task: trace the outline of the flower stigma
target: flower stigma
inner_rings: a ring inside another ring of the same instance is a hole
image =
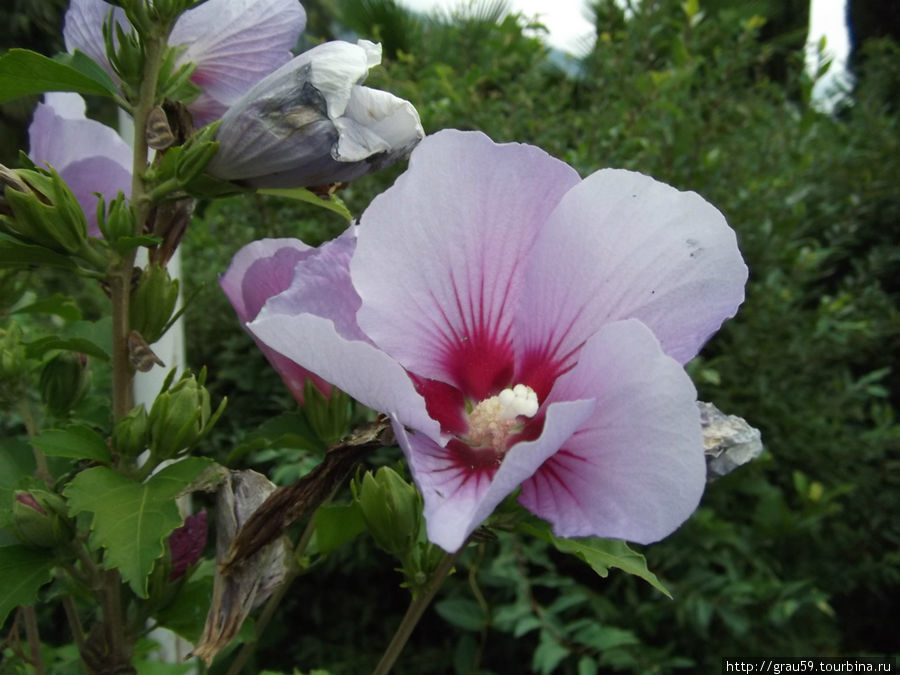
[[[537,395],[531,387],[522,384],[518,384],[512,387],[504,389],[496,395],[483,400],[477,404],[468,416],[469,428],[468,443],[474,447],[490,447],[499,451],[505,451],[507,441],[512,432],[520,430],[523,425],[517,420],[521,416],[531,418],[537,413],[539,406]]]

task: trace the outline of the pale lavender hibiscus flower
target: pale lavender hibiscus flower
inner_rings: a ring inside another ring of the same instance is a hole
[[[29,157],[39,167],[52,166],[67,183],[84,211],[88,226],[88,235],[100,237],[97,218],[98,193],[108,202],[116,197],[120,191],[129,197],[132,185],[132,149],[111,127],[85,117],[85,101],[77,93],[45,93],[43,102],[38,104],[29,127]]]
[[[314,280],[327,278],[328,267],[333,261],[335,271],[341,268],[340,259],[349,256],[342,239],[336,240],[318,249],[311,247],[296,239],[268,239],[251,243],[240,250],[234,257],[227,271],[220,279],[220,285],[234,308],[243,326],[255,318],[268,299],[289,288],[294,277],[294,269],[299,261],[314,258],[307,264],[317,264],[319,273]],[[310,378],[324,395],[330,394],[331,386],[284,356],[271,349],[254,337],[256,341],[271,364],[279,374],[295,399],[302,405],[306,380]],[[323,293],[320,298],[328,297]]]
[[[347,255],[325,266],[329,245],[297,262],[290,288],[272,296],[248,327],[264,345],[324,378],[368,406],[387,413],[424,499],[428,538],[448,551],[456,550],[501,501],[521,486],[520,503],[551,523],[558,537],[599,536],[648,543],[668,535],[696,509],[705,481],[702,435],[694,388],[682,366],[741,304],[747,273],[732,232],[719,212],[696,194],[680,192],[639,173],[601,170],[582,180],[572,168],[530,145],[495,144],[479,132],[443,131],[428,138],[413,152],[408,171],[364,212],[360,225],[329,246],[343,246]],[[264,256],[272,258],[283,244],[270,243]]]
[[[305,11],[297,0],[207,0],[203,4],[184,12],[175,23],[168,39],[170,46],[184,48],[176,60],[176,67],[191,62],[197,65],[190,79],[203,90],[201,95],[188,105],[197,127],[220,118],[228,108],[261,79],[291,59],[291,52],[305,26],[306,18]],[[102,27],[112,13],[113,20],[126,29],[131,28],[123,10],[101,0],[73,0],[66,14],[63,34],[67,50],[82,50],[115,77],[106,55]]]

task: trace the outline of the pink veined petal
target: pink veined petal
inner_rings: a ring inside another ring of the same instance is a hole
[[[482,399],[509,384],[513,373],[512,318],[521,290],[522,264],[546,216],[579,178],[572,168],[531,145],[497,144],[481,133],[446,130],[425,138],[412,153],[409,168],[390,189],[377,197],[362,216],[357,251],[351,264],[352,280],[363,301],[357,321],[369,337],[414,373],[425,378],[441,380],[458,387],[469,399]]]
[[[305,12],[297,0],[209,0],[179,17],[169,37],[169,43],[174,46],[185,45],[187,49],[179,55],[178,64],[192,62],[198,65],[190,79],[204,90],[202,95],[189,106],[197,126],[209,123],[222,116],[225,110],[261,79],[291,59],[291,52],[305,26]]]
[[[596,399],[596,411],[523,486],[520,502],[528,509],[552,523],[555,535],[566,537],[598,536],[651,544],[674,531],[695,510],[705,486],[705,466],[702,436],[694,386],[680,365],[661,351],[658,341],[646,326],[634,319],[607,324],[581,348],[577,365],[558,379],[547,401],[591,397]]]
[[[252,321],[269,299],[290,287],[298,264],[315,256],[320,252],[297,239],[284,238],[259,240],[243,247],[234,257],[227,271],[220,279],[220,285],[234,308],[242,324]],[[273,367],[277,371],[296,400],[302,404],[305,397],[304,391],[306,380],[311,379],[320,391],[327,395],[332,388],[329,384],[263,343],[257,337],[253,337]]]
[[[289,287],[294,275],[294,269],[298,261],[313,254],[315,249],[297,239],[287,238],[257,240],[244,246],[235,254],[227,271],[220,278],[220,284],[242,322],[252,321],[268,299]]]
[[[717,209],[693,192],[680,192],[647,176],[625,170],[602,170],[591,175],[565,195],[543,228],[527,262],[524,297],[517,316],[517,350],[524,355],[523,372],[553,361],[555,372],[542,379],[549,382],[575,362],[578,347],[606,323],[636,316],[654,331],[666,352],[684,364],[743,302],[747,270],[737,247],[735,234]]]
[[[70,6],[65,15],[63,31],[64,40],[67,51],[73,52],[77,49],[85,53],[100,65],[116,80],[115,74],[107,59],[103,34],[103,25],[108,21],[111,11],[115,21],[129,31],[131,27],[123,9],[100,0],[72,0]]]
[[[574,400],[555,403],[547,408],[543,430],[537,439],[517,444],[507,452],[498,466],[492,467],[482,464],[474,453],[470,456],[450,444],[444,447],[422,434],[409,432],[395,420],[393,426],[397,439],[407,458],[414,479],[423,497],[428,539],[448,551],[456,551],[463,545],[467,537],[493,512],[497,505],[533,474],[588,418],[596,404],[591,400]]]
[[[441,439],[440,425],[428,416],[424,399],[416,390],[408,374],[397,362],[376,347],[365,341],[349,339],[340,334],[331,320],[310,314],[279,314],[267,304],[248,328],[262,343],[341,389],[353,398],[371,408],[393,414],[404,424],[416,429],[434,439]]]
[[[350,281],[349,266],[356,244],[357,226],[351,226],[338,237],[321,245],[315,253],[297,264],[289,287],[268,301],[267,307],[275,313],[296,314],[306,313],[330,319],[343,338],[368,341],[356,323],[356,314],[360,304],[359,298]]]

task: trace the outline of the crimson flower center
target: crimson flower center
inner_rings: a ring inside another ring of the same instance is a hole
[[[468,415],[469,430],[466,440],[469,445],[478,448],[491,448],[498,451],[505,451],[509,436],[521,430],[524,424],[519,417],[532,417],[537,413],[539,406],[537,395],[532,388],[522,384],[517,384],[479,402]]]

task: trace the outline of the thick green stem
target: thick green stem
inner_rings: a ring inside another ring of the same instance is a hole
[[[446,554],[427,583],[413,599],[397,630],[372,675],[387,675],[396,661],[424,612],[452,570],[456,561],[466,546],[464,544],[457,552]]]

